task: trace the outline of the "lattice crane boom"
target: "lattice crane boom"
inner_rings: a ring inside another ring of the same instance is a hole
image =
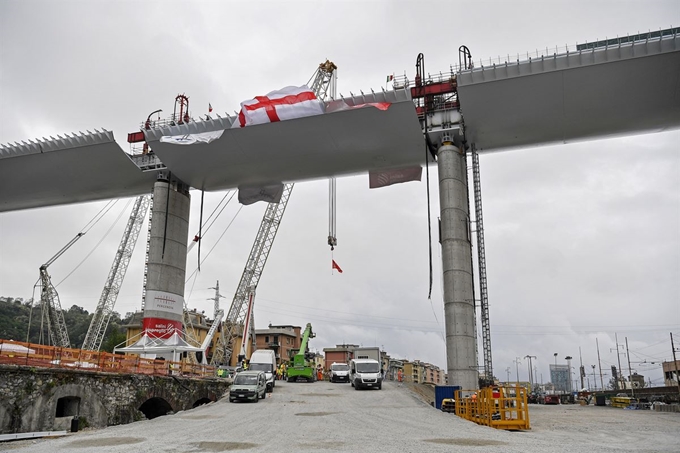
[[[254,243],[227,315],[221,335],[211,359],[211,363],[215,364],[228,363],[233,352],[232,344],[235,337],[243,327],[247,315],[249,294],[256,289],[288,202],[294,184],[285,184],[280,203],[269,203],[265,212]],[[325,101],[328,96],[334,98],[337,66],[328,60],[320,64],[308,84],[319,100]],[[248,333],[242,332],[244,336]]]
[[[71,346],[70,341],[61,306],[59,297],[55,287],[51,284],[51,277],[47,271],[48,267],[62,255],[76,242],[86,233],[80,232],[50,259],[40,267],[41,302],[41,343],[42,341],[43,328],[47,329],[49,340],[52,345],[70,348]]]
[[[99,351],[113,312],[114,307],[132,255],[151,201],[151,195],[143,195],[136,199],[127,223],[99,301],[81,349]]]
[[[246,264],[230,307],[220,339],[210,362],[217,364],[228,362],[232,353],[232,342],[245,320],[247,314],[248,298],[251,288],[256,288],[265,265],[293,187],[293,184],[285,184],[279,203],[269,203],[266,210]]]

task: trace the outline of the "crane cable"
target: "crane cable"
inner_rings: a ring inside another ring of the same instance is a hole
[[[203,223],[203,227],[207,224],[204,230],[201,233],[202,227],[199,227],[199,232],[195,235],[194,239],[189,245],[187,250],[187,254],[192,250],[196,243],[203,239],[203,238],[207,233],[218,218],[234,197],[236,192],[227,191],[208,218]],[[216,217],[208,224],[208,223],[215,213],[220,207],[224,201],[231,192],[231,196],[224,206],[222,206]]]
[[[234,221],[243,208],[243,205],[241,205],[238,210],[234,215],[234,216],[215,243],[203,260],[202,260],[200,264],[204,263],[210,255],[211,253],[218,244],[222,238]],[[198,268],[186,279],[185,284],[198,272]]]
[[[81,227],[80,233],[85,234],[97,224],[110,210],[119,200],[117,199],[115,200],[110,200],[82,229]]]
[[[76,265],[74,269],[70,272],[60,281],[54,286],[56,288],[73,274],[94,252],[102,243],[107,237],[125,212],[127,208],[131,203],[132,199],[130,199],[125,206],[121,211],[118,216],[101,239],[99,241],[91,250],[80,263]],[[100,217],[95,224],[101,219]]]
[[[431,220],[430,199],[429,166],[429,155],[431,151],[427,129],[427,100],[423,95],[424,110],[423,108],[425,144],[425,159],[426,175],[427,197],[427,209],[428,231],[429,257],[429,282],[428,299],[432,303],[431,298],[433,282],[433,269],[432,246]],[[416,65],[416,76],[419,80],[421,84],[424,83],[424,57],[423,53],[420,53],[417,58]]]

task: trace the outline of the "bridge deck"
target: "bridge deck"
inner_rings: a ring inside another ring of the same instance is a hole
[[[473,69],[458,74],[458,93],[468,141],[476,144],[478,151],[498,150],[554,143],[564,143],[601,137],[661,131],[680,127],[680,36],[674,35],[641,42],[626,43],[611,47],[596,48]]]
[[[675,34],[641,42],[626,43],[613,47],[597,48],[474,69],[457,74],[458,96],[468,142],[476,145],[478,151],[489,151],[589,139],[607,136],[659,131],[680,127],[680,37]],[[245,185],[290,182],[422,164],[424,159],[422,131],[414,107],[406,89],[355,96],[345,101],[350,105],[368,102],[392,102],[387,112],[372,108],[356,109],[240,129],[230,129],[231,117],[148,131],[147,140],[168,169],[193,187],[209,190],[220,190]],[[91,135],[96,139],[56,139],[33,144],[0,147],[0,212],[22,209],[136,195],[149,192],[156,172],[141,172],[113,139],[109,132]],[[224,129],[222,137],[208,144],[179,145],[159,143],[160,135],[176,135]]]

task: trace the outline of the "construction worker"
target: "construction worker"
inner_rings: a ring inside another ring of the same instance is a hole
[[[403,373],[401,369],[399,369],[397,375],[399,384],[400,383],[401,383],[403,379]]]

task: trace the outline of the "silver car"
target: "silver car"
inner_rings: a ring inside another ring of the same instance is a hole
[[[260,371],[244,371],[237,373],[231,386],[229,396],[229,402],[242,401],[252,401],[257,402],[261,399],[264,399],[266,394],[266,376],[264,372]]]

